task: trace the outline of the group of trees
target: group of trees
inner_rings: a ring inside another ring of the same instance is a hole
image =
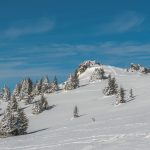
[[[16,96],[12,96],[10,101],[9,101],[5,112],[4,113],[3,117],[0,123],[0,136],[7,137],[5,136],[9,136],[20,135],[25,134],[28,127],[28,120],[23,110],[24,109],[19,108],[18,103],[15,97]]]
[[[103,91],[104,94],[108,96],[111,95],[117,94],[118,88],[118,83],[117,85],[115,77],[112,78],[110,74],[108,77],[108,84]]]
[[[0,127],[0,137],[4,137],[18,135],[25,134],[28,127],[28,120],[23,110],[24,109],[19,108],[18,102],[23,100],[25,104],[33,104],[32,113],[34,114],[38,114],[50,108],[48,104],[48,102],[44,94],[48,93],[52,93],[59,90],[58,82],[56,76],[55,76],[53,81],[51,83],[49,80],[47,76],[46,76],[35,83],[29,78],[24,79],[23,81],[16,85],[11,95],[10,89],[6,86],[5,85],[0,94],[0,97],[3,101],[8,102],[8,105],[2,119],[1,118]],[[75,74],[70,75],[65,85],[64,90],[71,90],[76,88],[79,86],[79,82],[77,72],[73,73]],[[39,100],[35,101],[33,101],[34,97],[41,95]],[[74,112],[76,117],[78,116],[78,110],[76,106],[76,112]]]
[[[114,76],[112,79],[111,75],[109,75],[108,80],[108,84],[103,91],[104,95],[108,96],[112,95],[116,95],[116,104],[125,103],[126,103],[125,93],[125,89],[122,87],[118,88],[118,85]],[[131,89],[130,88],[129,95],[129,100],[132,100],[134,98],[133,94],[133,90]]]
[[[75,73],[70,75],[70,76],[66,82],[64,88],[64,90],[72,90],[77,88],[78,86],[79,88],[79,81],[78,76],[76,71]]]
[[[18,102],[20,101],[24,101],[26,105],[27,104],[35,103],[33,105],[32,113],[35,114],[41,113],[43,111],[50,108],[49,107],[47,100],[44,96],[45,93],[51,93],[56,91],[60,88],[58,88],[58,84],[56,76],[52,82],[50,82],[47,76],[38,81],[34,84],[32,80],[29,78],[24,79],[21,83],[17,84],[11,95],[11,93],[8,87],[6,86],[4,86],[0,95],[0,97],[3,101],[8,102],[8,104],[0,123],[0,137],[4,137],[18,135],[25,134],[28,127],[28,120],[23,110],[23,109],[20,108]],[[41,95],[40,100],[35,102],[36,103],[33,102],[33,98],[38,95]]]
[[[51,83],[49,80],[47,76],[45,76],[45,77],[41,79],[34,84],[32,80],[29,78],[24,79],[21,83],[17,84],[14,90],[13,91],[12,95],[16,97],[15,98],[19,101],[23,100],[26,103],[24,104],[29,104],[31,103],[33,98],[38,95],[41,95],[45,93],[52,93],[58,90],[59,90],[58,84],[57,77],[55,76],[53,81]],[[1,95],[1,99],[4,101],[9,101],[11,96],[11,93],[8,87],[7,86],[3,86],[5,87],[2,89]]]
[[[43,93],[40,98],[40,100],[39,100],[34,103],[33,104],[32,113],[34,114],[38,114],[45,110],[49,109],[48,101],[47,100],[44,96]]]
[[[30,78],[24,79],[21,83],[17,84],[12,94],[7,86],[4,86],[4,87],[0,96],[2,100],[8,102],[8,105],[2,119],[0,123],[0,136],[9,136],[25,134],[28,127],[28,120],[23,110],[24,109],[19,108],[18,101],[24,100],[25,104],[29,104],[33,103],[32,113],[34,114],[38,114],[50,108],[48,104],[48,102],[44,94],[48,93],[52,93],[58,90],[59,90],[58,83],[56,76],[52,82],[50,82],[47,76],[38,81],[34,84],[32,80]],[[99,80],[108,79],[108,84],[103,91],[103,92],[106,96],[115,95],[116,95],[116,104],[122,103],[126,103],[125,92],[124,88],[122,87],[118,88],[118,85],[115,78],[110,75],[107,77],[105,76],[105,72],[103,68],[96,68],[92,74],[90,80],[91,81]],[[65,90],[71,90],[75,89],[79,86],[79,82],[78,73],[81,72],[86,69],[87,65],[88,64],[85,64],[81,66],[80,67],[81,70],[76,70],[74,74],[71,74],[65,84],[64,89]],[[80,116],[79,111],[77,106],[75,106],[74,109],[73,114],[74,118],[76,118]],[[129,96],[130,100],[134,99],[133,91],[134,90],[130,89]],[[32,101],[34,97],[40,95],[41,95],[39,100],[38,100],[34,102]]]
[[[99,80],[107,79],[106,75],[105,77],[105,72],[103,68],[95,68],[95,69],[90,78],[90,81],[94,81]]]
[[[19,101],[23,100],[25,103],[26,104],[30,104],[35,96],[41,95],[43,94],[52,93],[59,90],[58,81],[56,75],[53,80],[54,81],[49,81],[49,80],[48,76],[44,76],[46,77],[42,78],[35,83],[29,78],[24,79],[24,80],[17,84],[12,93],[13,96]],[[77,89],[75,88],[79,87],[78,70],[76,70],[75,73],[71,74],[68,79],[65,83],[64,90],[68,90]],[[0,98],[4,101],[9,101],[11,96],[11,94],[10,89],[6,86],[5,85],[0,94]]]

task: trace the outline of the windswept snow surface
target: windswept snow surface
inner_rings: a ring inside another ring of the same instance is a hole
[[[53,109],[45,111],[38,115],[32,115],[31,112],[32,106],[28,105],[25,109],[26,114],[29,118],[29,125],[28,134],[20,136],[0,139],[0,150],[149,150],[150,148],[150,75],[144,75],[136,73],[127,73],[122,69],[109,66],[102,66],[108,75],[110,73],[116,77],[118,84],[122,86],[126,89],[126,100],[128,97],[129,89],[132,88],[135,95],[135,99],[124,104],[116,106],[115,103],[115,96],[104,96],[102,92],[103,88],[107,85],[107,80],[89,83],[90,76],[96,67],[88,68],[80,77],[80,87],[74,90],[66,92],[67,91],[60,91],[50,95],[46,95],[48,99],[49,105],[56,105]],[[71,116],[73,116],[73,110],[75,105],[77,105],[79,109],[79,113],[81,117],[75,119]]]

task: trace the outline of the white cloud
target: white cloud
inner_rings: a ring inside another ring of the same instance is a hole
[[[138,43],[130,42],[126,42],[120,43],[122,42],[114,42],[107,44],[107,42],[102,44],[101,44],[100,48],[103,48],[103,51],[108,54],[114,55],[127,56],[134,56],[138,54],[142,54],[141,53],[144,55],[150,54],[150,43]]]
[[[18,25],[12,26],[3,31],[4,37],[9,37],[13,38],[22,36],[30,34],[34,34],[46,32],[51,31],[54,27],[54,23],[55,25],[54,21],[44,18],[46,19],[40,19],[40,20],[29,23],[25,23],[22,25]]]
[[[54,58],[59,58],[72,57],[80,55],[82,55],[90,53],[104,54],[117,55],[122,55],[137,54],[141,53],[146,54],[150,54],[150,43],[145,43],[129,42],[131,41],[125,42],[119,42],[109,41],[107,42],[103,42],[95,44],[49,44],[41,46],[29,47],[24,48],[24,50],[19,52],[20,55],[26,56],[26,54],[34,55],[35,59],[44,57],[45,59]],[[25,59],[24,57],[23,59]]]
[[[121,33],[126,32],[131,30],[135,30],[135,28],[139,27],[144,21],[144,17],[134,12],[125,12],[125,13],[115,16],[111,21],[106,23],[101,26],[100,33],[102,34],[106,34]]]
[[[36,76],[41,76],[46,74],[55,75],[55,74],[60,75],[66,75],[67,72],[68,74],[68,68],[60,68],[62,61],[66,60],[70,60],[70,61],[74,60],[75,61],[79,60],[76,58],[80,55],[81,57],[86,55],[91,56],[103,56],[109,58],[111,58],[111,56],[114,56],[118,58],[118,56],[122,59],[118,60],[114,60],[117,62],[120,61],[124,61],[124,56],[129,57],[134,59],[132,60],[136,60],[142,61],[149,58],[150,54],[150,43],[145,43],[123,42],[117,42],[110,41],[101,43],[93,44],[49,44],[45,46],[35,47],[27,47],[22,51],[18,51],[19,55],[15,57],[9,56],[7,59],[3,57],[0,58],[1,63],[0,64],[0,77],[7,77],[15,77]],[[54,62],[54,60],[59,60],[58,62]],[[29,55],[25,55],[28,53]],[[34,59],[30,58],[34,57]],[[39,65],[39,61],[41,62]],[[30,54],[31,57],[29,57]],[[29,61],[32,60],[32,62]],[[109,60],[106,61],[109,62]],[[23,56],[25,57],[20,57]]]
[[[37,68],[37,67],[20,68],[20,69],[14,67],[21,66],[21,63],[16,63],[16,62],[12,64],[8,63],[9,64],[1,64],[0,67],[1,67],[0,74],[0,78],[6,78],[21,77],[25,78],[26,77],[41,77],[47,75],[51,76],[49,77],[55,77],[53,76],[58,75],[65,76],[67,71],[64,69],[59,69],[59,70],[56,68],[50,66],[40,67]]]

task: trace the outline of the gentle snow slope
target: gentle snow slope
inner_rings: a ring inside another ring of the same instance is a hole
[[[149,150],[150,144],[150,79],[150,75],[145,75],[133,73],[128,73],[121,69],[109,66],[103,66],[107,74],[112,73],[116,78],[118,83],[126,89],[127,97],[128,98],[129,89],[133,88],[134,93],[136,96],[135,100],[116,106],[114,104],[115,100],[115,96],[107,97],[103,95],[102,90],[107,84],[107,80],[103,81],[98,81],[94,83],[89,83],[90,76],[95,67],[90,68],[84,73],[80,77],[80,88],[68,92],[62,91],[53,94],[47,95],[48,101],[50,105],[57,105],[52,109],[44,112],[36,116],[31,114],[31,106],[27,107],[25,110],[30,120],[30,123],[28,131],[29,134],[21,136],[16,137],[12,137],[4,139],[0,139],[0,149],[3,150]],[[74,119],[72,117],[75,104],[78,106],[81,117]],[[95,118],[95,122],[92,121],[92,118]]]

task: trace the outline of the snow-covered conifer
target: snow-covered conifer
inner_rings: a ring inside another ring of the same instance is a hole
[[[22,87],[20,93],[20,99],[23,100],[24,100],[25,104],[30,104],[31,102],[31,84],[29,80],[30,79],[25,79],[22,84]]]
[[[48,76],[45,76],[43,80],[42,81],[41,93],[49,93],[50,91],[50,85]]]
[[[92,74],[90,80],[90,81],[101,80],[105,78],[105,73],[103,68],[96,68]]]
[[[14,90],[13,89],[13,94],[11,94],[15,96],[18,101],[19,99],[21,88],[21,84],[17,84]]]
[[[37,101],[33,104],[32,113],[34,114],[38,114],[45,110],[47,110],[49,107],[47,100],[44,96],[43,94],[42,94],[39,101]]]
[[[29,90],[28,88],[29,95],[31,95],[33,88],[33,83],[31,79],[32,78],[28,78],[27,80],[29,87],[28,86]]]
[[[11,106],[11,111],[17,111],[18,109],[18,103],[15,96],[13,95],[12,95],[10,104]]]
[[[47,100],[42,93],[39,103],[40,101],[41,108],[43,111],[47,109],[48,109],[49,106]]]
[[[19,109],[18,112],[19,112],[18,115],[18,122],[17,127],[18,125],[19,134],[21,135],[25,133],[26,133],[27,127],[28,129],[28,124],[29,122],[27,117],[22,109]]]
[[[131,88],[129,92],[129,97],[131,101],[134,97],[133,93],[133,89]]]
[[[33,106],[32,110],[32,114],[38,114],[42,112],[41,103],[38,101],[34,103]]]
[[[71,90],[77,88],[79,85],[79,80],[77,75],[70,75],[70,76],[67,81],[65,85],[65,88],[63,89],[67,90]]]
[[[108,86],[104,89],[103,93],[104,91],[104,94],[108,96],[108,95],[112,95],[117,94],[118,84],[117,86],[116,80],[113,76],[113,79],[110,75],[108,78]]]
[[[120,89],[119,89],[117,94],[116,97],[116,104],[123,103],[125,103],[126,102],[125,97],[125,92],[124,88],[120,87]]]
[[[73,113],[74,118],[75,118],[79,117],[79,113],[78,115],[79,111],[77,106],[75,106]]]
[[[59,89],[58,84],[57,77],[55,76],[53,81],[50,85],[50,91],[53,92],[57,91]]]
[[[3,86],[5,87],[2,89],[2,99],[5,101],[9,101],[11,96],[11,94],[9,88],[7,86]]]
[[[15,96],[12,96],[11,101],[8,102],[8,105],[3,117],[0,123],[0,135],[3,136],[7,136],[20,135],[25,133],[28,127],[28,120],[26,116],[23,111],[24,110],[22,110],[18,108],[18,104],[16,100]]]
[[[35,85],[33,90],[32,93],[33,96],[40,95],[41,93],[42,83],[42,79],[40,79]]]

